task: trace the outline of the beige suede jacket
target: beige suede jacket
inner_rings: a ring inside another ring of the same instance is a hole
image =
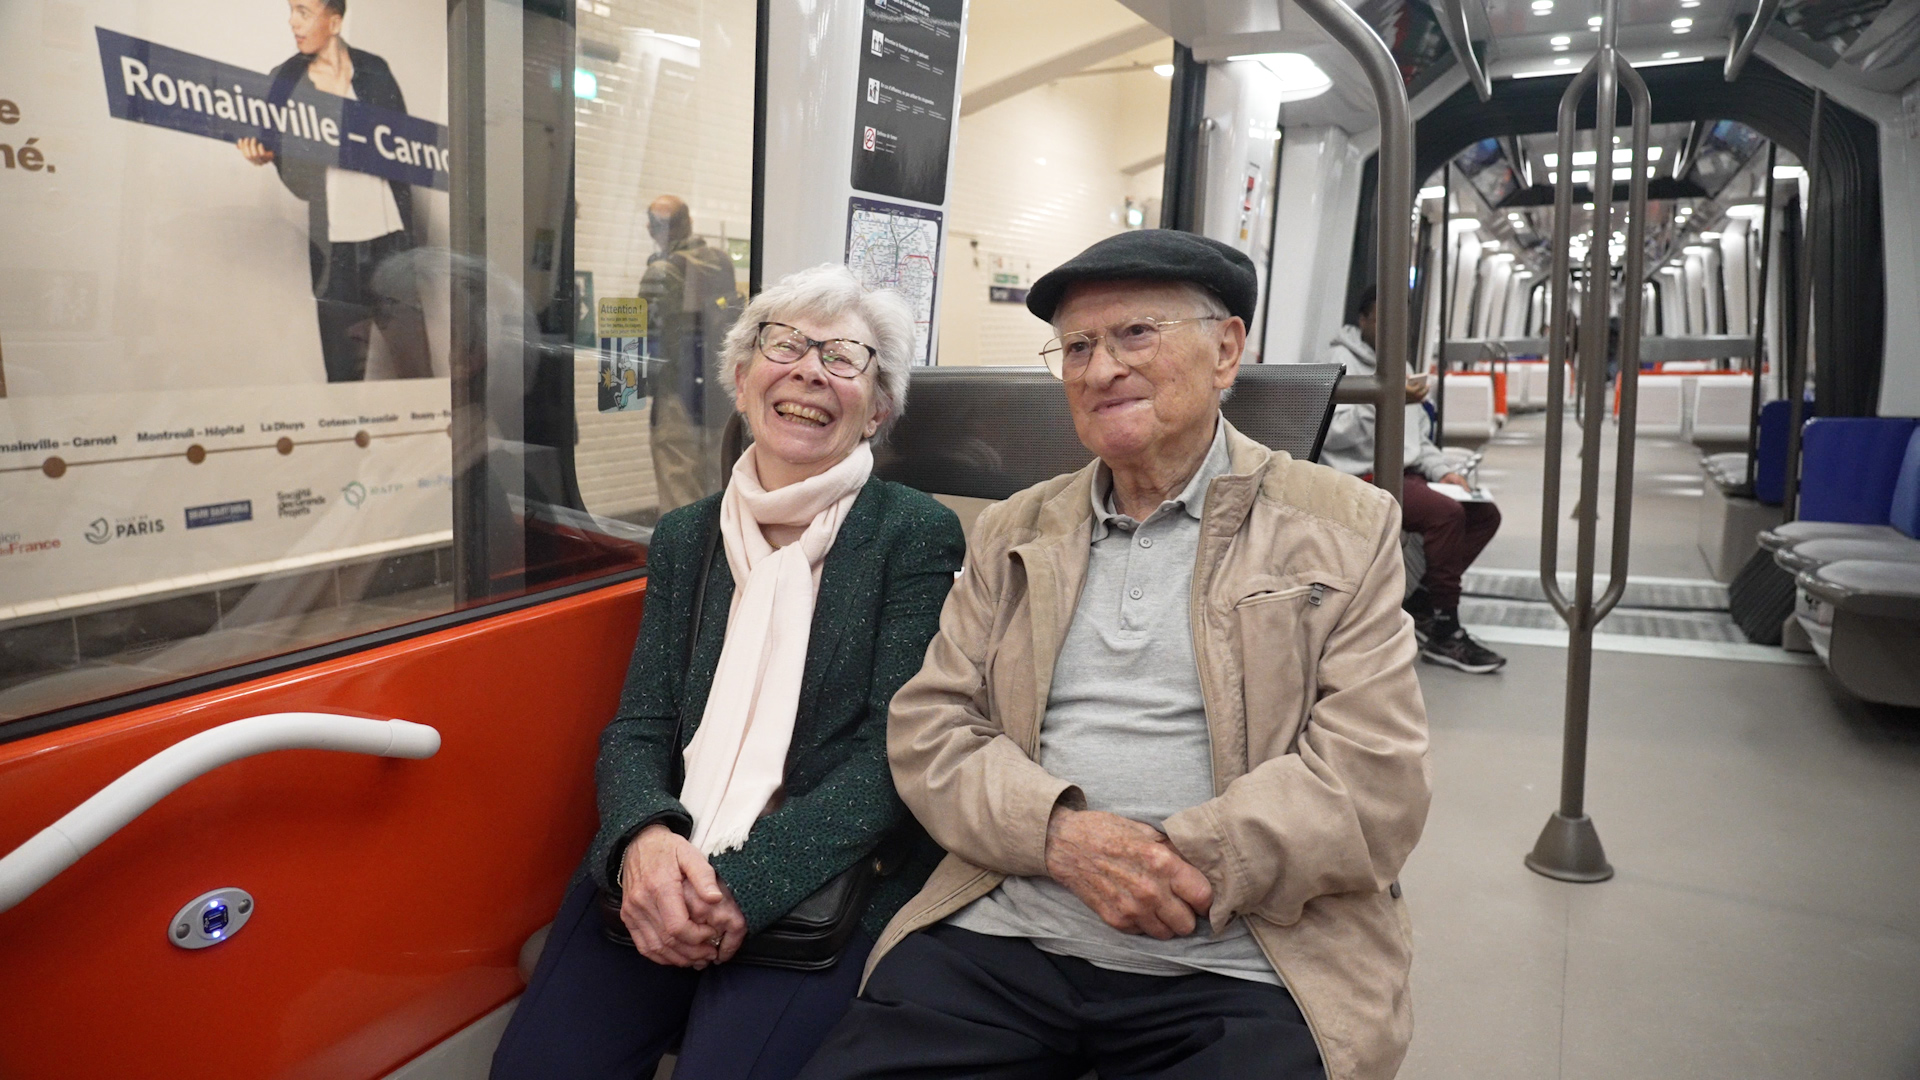
[[[1400,604],[1403,578],[1398,504],[1352,476],[1266,449],[1228,427],[1231,473],[1214,479],[1206,497],[1190,607],[1192,634],[1210,734],[1216,796],[1165,821],[1170,842],[1213,884],[1213,926],[1241,915],[1309,1021],[1331,1080],[1383,1080],[1395,1074],[1410,1041],[1411,926],[1393,883],[1422,830],[1431,796],[1425,709],[1414,671],[1415,637]],[[1079,792],[1034,762],[1052,674],[1089,565],[1091,466],[1019,493],[982,514],[922,670],[892,699],[888,753],[899,794],[949,854],[920,893],[892,919],[869,958],[868,969],[907,934],[943,920],[1012,875],[1044,876],[1047,821],[1056,803]]]

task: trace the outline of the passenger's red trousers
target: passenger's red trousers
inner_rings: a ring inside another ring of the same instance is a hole
[[[1432,491],[1423,475],[1408,471],[1403,480],[1403,528],[1423,536],[1427,569],[1422,582],[1436,609],[1449,610],[1459,607],[1462,575],[1497,533],[1502,516],[1494,503],[1462,503]]]

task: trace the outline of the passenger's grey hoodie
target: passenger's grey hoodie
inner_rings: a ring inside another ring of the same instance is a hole
[[[1339,405],[1335,409],[1321,455],[1321,463],[1357,477],[1373,470],[1375,435],[1375,407],[1359,405]],[[1439,449],[1426,434],[1427,416],[1420,403],[1408,404],[1404,432],[1406,469],[1418,471],[1430,481],[1437,481],[1452,471]],[[1351,324],[1341,327],[1322,362],[1346,364],[1348,377],[1374,376],[1376,360],[1373,348],[1365,343],[1358,328]]]

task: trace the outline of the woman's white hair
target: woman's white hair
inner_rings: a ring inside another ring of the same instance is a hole
[[[730,398],[736,395],[735,373],[755,361],[755,346],[760,325],[765,322],[788,322],[800,318],[827,323],[851,313],[869,326],[877,355],[874,367],[878,404],[885,413],[874,440],[880,442],[905,410],[915,337],[915,320],[909,303],[893,289],[867,289],[846,267],[836,264],[823,264],[787,276],[752,299],[728,334],[722,347],[719,376]]]

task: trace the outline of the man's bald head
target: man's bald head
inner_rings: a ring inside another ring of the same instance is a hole
[[[683,199],[673,195],[661,195],[649,205],[649,233],[662,251],[668,250],[675,244],[688,238],[692,233],[690,211]]]

